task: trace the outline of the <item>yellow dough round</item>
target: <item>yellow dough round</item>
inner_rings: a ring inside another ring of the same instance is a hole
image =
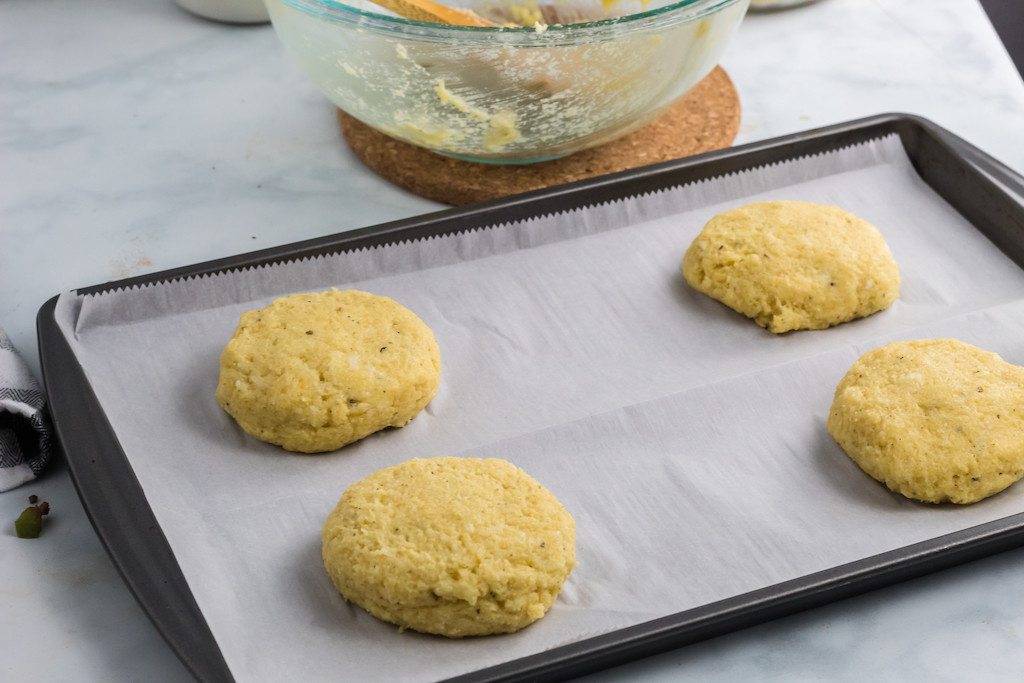
[[[440,382],[440,352],[432,332],[416,315],[391,299],[355,290],[333,291],[286,296],[259,310],[246,312],[222,354],[216,397],[220,405],[250,435],[295,452],[312,453],[334,450],[387,427],[404,427],[434,398]]]
[[[776,334],[799,329],[822,329],[885,309],[898,297],[900,284],[899,270],[881,233],[869,223],[837,207],[794,201],[770,201],[750,204],[717,215],[710,220],[685,253],[682,264],[685,280],[695,289],[709,295]]]
[[[411,460],[377,472],[348,487],[322,529],[324,565],[340,595],[383,620],[408,629],[456,638],[517,631],[542,617],[552,605],[575,565],[575,522],[553,494],[519,468],[501,459],[443,457]]]
[[[901,495],[924,502],[973,503],[1005,489],[1024,475],[1024,368],[1003,361],[998,355],[952,339],[929,339],[891,343],[862,355],[838,384],[826,427],[843,449],[865,472]]]

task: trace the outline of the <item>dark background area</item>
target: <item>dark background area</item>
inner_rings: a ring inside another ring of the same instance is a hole
[[[1024,0],[981,0],[981,3],[1015,64],[1019,73],[1024,74]]]

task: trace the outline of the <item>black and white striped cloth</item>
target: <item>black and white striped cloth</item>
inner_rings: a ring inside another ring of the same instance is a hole
[[[0,328],[0,492],[15,488],[37,477],[49,461],[51,452],[50,423],[47,412],[45,394],[25,362],[18,354],[4,331]]]

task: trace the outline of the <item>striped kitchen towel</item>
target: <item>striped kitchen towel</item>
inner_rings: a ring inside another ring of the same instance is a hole
[[[45,394],[25,362],[18,354],[4,331],[0,328],[0,492],[12,489],[37,477],[49,461],[51,452],[51,426],[47,411]]]

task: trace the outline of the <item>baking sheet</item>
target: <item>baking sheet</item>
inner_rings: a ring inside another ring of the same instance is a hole
[[[1024,364],[1021,328],[1024,274],[919,179],[896,138],[889,139],[612,204],[461,234],[264,268],[81,297],[70,293],[58,300],[58,315],[236,679],[374,677],[392,680],[432,680],[471,671],[712,602],[1023,511],[1024,491],[1009,491],[968,509],[922,506],[897,498],[859,472],[823,430],[834,385],[859,354],[892,339],[951,335],[997,352],[1012,363]],[[341,602],[319,564],[319,526],[346,485],[370,472],[411,457],[450,454],[506,457],[553,490],[577,519],[579,565],[550,614],[520,634],[457,642],[402,633]],[[412,424],[324,456],[293,456],[243,435],[213,401],[218,356],[241,312],[286,293],[331,287],[355,287],[391,296],[417,312],[436,332],[445,364],[439,397]],[[901,298],[886,312],[829,330],[774,336],[686,286],[678,272],[681,254],[709,217],[742,202],[780,198],[838,204],[877,224],[891,246],[904,278]]]

